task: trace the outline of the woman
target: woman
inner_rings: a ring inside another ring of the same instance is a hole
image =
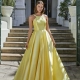
[[[55,41],[52,35],[51,34],[48,23],[48,19],[47,15],[44,14],[44,3],[42,1],[38,1],[36,5],[34,10],[34,14],[29,16],[29,28],[28,37],[26,45],[26,49],[24,55],[22,59],[19,67],[14,78],[14,80],[70,80],[63,65],[63,63],[62,63],[58,54],[55,47],[56,43],[55,45]],[[32,33],[32,26],[34,27],[34,31]]]

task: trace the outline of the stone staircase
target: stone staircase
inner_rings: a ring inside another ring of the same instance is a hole
[[[62,26],[60,25],[56,22],[56,18],[49,18],[48,21],[49,21],[49,25],[52,26]],[[25,21],[22,25],[21,23],[20,26],[28,26],[28,22],[29,23],[27,18],[26,23]]]
[[[26,48],[25,49],[25,45],[27,38],[28,32],[28,28],[14,28],[10,30],[10,34],[9,32],[7,39],[6,37],[6,42],[4,42],[3,46],[4,46],[1,50],[1,60],[10,61],[20,61],[22,58],[24,54],[24,52]],[[56,42],[56,47],[58,52],[60,56],[62,61],[65,62],[69,62],[67,61],[71,62],[75,62],[76,60],[76,45],[74,41],[73,35],[72,35],[70,30],[63,27],[58,27],[60,28],[52,27],[54,28],[50,28],[52,35],[53,35]]]

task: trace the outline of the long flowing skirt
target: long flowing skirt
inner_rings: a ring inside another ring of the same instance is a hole
[[[34,31],[31,36],[28,47],[25,51],[24,55],[19,66],[14,78],[14,80],[70,80],[70,79],[61,60],[56,49],[53,45],[53,43],[48,32],[46,30],[42,30],[40,31]]]

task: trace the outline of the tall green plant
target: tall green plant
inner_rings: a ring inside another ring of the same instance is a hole
[[[14,7],[15,5],[15,0],[2,0],[2,5],[5,6],[10,6]]]
[[[68,9],[68,5],[70,1],[71,0],[64,0],[64,1],[60,3],[60,8],[59,9],[60,11],[59,16],[63,17],[65,20],[68,20],[68,14],[69,10]]]

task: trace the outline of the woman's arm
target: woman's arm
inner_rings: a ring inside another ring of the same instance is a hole
[[[32,16],[33,15],[29,16],[29,29],[28,33],[27,44],[29,41],[32,33],[32,29],[33,23],[32,25],[33,20]]]
[[[48,17],[46,14],[46,29],[48,32],[49,33],[54,45],[55,47],[55,43],[56,44],[54,39],[49,28]]]

